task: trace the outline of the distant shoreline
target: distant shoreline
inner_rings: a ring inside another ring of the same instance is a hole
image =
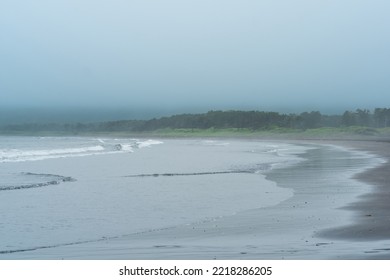
[[[109,121],[91,122],[57,122],[49,117],[46,122],[34,122],[34,118],[24,123],[0,123],[0,135],[36,135],[40,136],[67,135],[102,135],[107,134],[119,136],[146,135],[144,136],[205,137],[234,136],[239,137],[266,137],[271,138],[288,136],[288,138],[304,138],[325,139],[338,138],[345,139],[354,136],[375,138],[380,137],[390,137],[390,108],[376,108],[373,112],[366,109],[358,109],[354,111],[346,111],[341,115],[323,115],[319,111],[303,112],[299,114],[289,114],[269,111],[213,110],[203,113],[193,114],[187,113],[142,120],[138,119],[121,119]]]

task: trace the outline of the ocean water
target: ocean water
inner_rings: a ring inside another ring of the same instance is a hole
[[[105,240],[138,233],[150,232],[176,226],[207,221],[235,214],[242,211],[273,206],[293,196],[293,189],[277,187],[276,183],[265,178],[266,171],[291,165],[303,160],[296,155],[306,152],[308,147],[282,143],[235,140],[221,140],[127,139],[75,137],[0,137],[0,252],[3,259],[16,252],[23,252]]]

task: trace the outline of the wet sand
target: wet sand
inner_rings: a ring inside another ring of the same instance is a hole
[[[318,236],[331,239],[341,239],[365,242],[366,241],[390,240],[390,141],[378,141],[372,140],[370,141],[332,141],[333,144],[352,148],[373,153],[387,160],[387,162],[379,166],[356,175],[355,178],[372,186],[371,191],[368,193],[360,196],[357,201],[343,207],[344,209],[353,211],[354,215],[354,222],[348,225],[341,227],[333,228],[322,232]],[[367,258],[382,259],[390,259],[390,253],[369,257]],[[378,248],[378,251],[386,252],[390,252],[390,248]],[[355,256],[346,256],[352,258]]]

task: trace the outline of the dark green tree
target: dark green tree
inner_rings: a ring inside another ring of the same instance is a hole
[[[366,109],[357,109],[356,112],[356,119],[357,125],[362,126],[369,126],[371,121],[370,111]]]
[[[303,129],[317,128],[321,126],[321,122],[322,116],[320,112],[318,111],[313,111],[309,113],[307,112],[305,112],[300,114],[301,125]]]
[[[345,111],[342,116],[342,120],[341,121],[342,125],[347,126],[353,126],[357,124],[356,118],[356,114],[354,112],[346,111]]]
[[[375,126],[378,127],[388,127],[390,124],[390,108],[376,108],[374,112],[374,116]]]

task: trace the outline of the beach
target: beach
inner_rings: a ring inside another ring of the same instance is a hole
[[[24,236],[35,237],[39,242],[32,241],[8,250],[3,249],[0,258],[5,259],[389,259],[388,251],[390,247],[389,228],[390,208],[386,202],[389,195],[387,188],[390,153],[386,142],[364,141],[323,141],[315,140],[285,141],[221,139],[163,140],[164,144],[144,149],[142,153],[124,154],[113,153],[99,156],[50,159],[52,164],[49,171],[53,174],[64,168],[64,164],[81,167],[87,164],[101,173],[92,185],[93,189],[83,189],[92,179],[81,171],[72,174],[77,181],[59,184],[55,193],[47,187],[40,188],[36,201],[47,195],[59,195],[58,199],[73,200],[71,209],[84,204],[85,220],[82,220],[84,213],[79,214],[80,224],[68,221],[68,217],[59,210],[62,223],[46,231],[31,229],[31,233]],[[38,173],[43,168],[48,169],[45,161],[22,162],[23,169]],[[102,167],[99,162],[104,161],[120,164],[115,170],[106,166]],[[153,195],[152,185],[156,185],[162,192]],[[128,166],[135,162],[147,162],[147,169],[142,165]],[[107,228],[105,236],[100,233],[102,223]],[[6,193],[12,200],[17,191],[10,191]],[[64,208],[68,207],[69,202],[58,203]],[[51,218],[58,223],[58,217],[53,214]],[[48,238],[42,238],[41,232],[48,234]],[[172,154],[172,148],[179,150],[177,154]],[[80,201],[73,195],[77,191]],[[33,194],[26,192],[25,199]],[[95,217],[98,209],[101,217]],[[68,228],[64,231],[63,226],[67,223]],[[76,238],[82,233],[85,238]]]
[[[333,239],[351,240],[359,242],[389,240],[390,236],[390,190],[389,186],[390,182],[390,142],[381,140],[374,141],[350,141],[346,142],[336,141],[333,144],[352,147],[359,150],[368,151],[384,158],[386,162],[378,167],[367,170],[358,174],[354,177],[360,181],[370,184],[372,187],[368,193],[362,195],[354,202],[346,205],[343,209],[354,212],[353,223],[326,231],[322,233],[322,237]],[[363,257],[369,259],[390,259],[390,247],[381,247],[370,251]],[[351,259],[355,256],[349,256]]]

